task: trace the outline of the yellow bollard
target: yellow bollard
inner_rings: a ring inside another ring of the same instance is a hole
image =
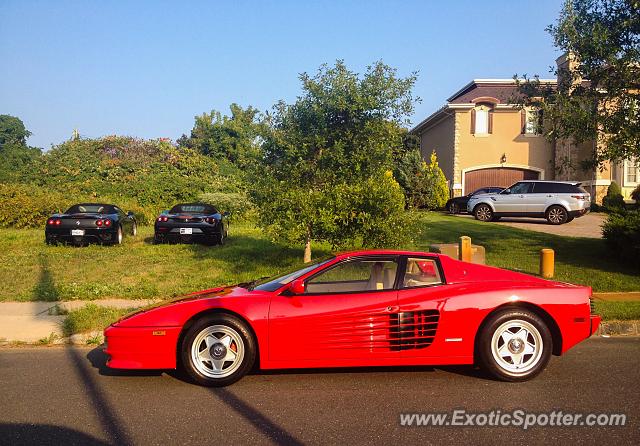
[[[467,236],[461,236],[459,243],[459,260],[467,262],[471,262],[472,258],[471,238]]]
[[[549,279],[553,278],[554,274],[554,250],[546,248],[540,251],[540,275],[544,278]]]

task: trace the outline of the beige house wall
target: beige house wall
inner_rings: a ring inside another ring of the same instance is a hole
[[[454,143],[454,117],[452,113],[446,116],[440,121],[420,134],[420,147],[422,155],[425,160],[429,160],[432,152],[436,152],[439,165],[448,181],[451,189],[454,173],[454,160],[455,156]]]
[[[492,134],[483,135],[474,135],[471,131],[471,110],[457,110],[457,117],[460,124],[460,129],[458,137],[458,173],[462,177],[462,170],[470,170],[476,167],[492,165],[500,166],[502,155],[506,156],[505,166],[531,167],[535,170],[542,170],[544,179],[554,179],[554,147],[544,136],[536,135],[529,136],[521,134],[521,116],[519,110],[499,110],[494,110]]]

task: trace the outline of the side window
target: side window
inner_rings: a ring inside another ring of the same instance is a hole
[[[435,260],[420,258],[408,258],[406,269],[403,281],[403,288],[409,288],[441,284],[442,280]]]
[[[397,270],[397,263],[396,259],[359,259],[343,262],[313,277],[306,282],[306,293],[332,293],[355,292],[388,290],[393,289]]]
[[[538,182],[534,184],[533,193],[554,193],[558,192],[552,183]]]
[[[518,183],[510,188],[511,192],[511,194],[525,194],[530,192],[530,190],[532,183],[522,182],[524,183]]]

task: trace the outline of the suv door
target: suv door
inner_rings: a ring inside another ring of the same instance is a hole
[[[506,189],[491,198],[494,200],[495,213],[499,213],[518,214],[527,212],[527,200],[532,184],[531,182],[519,182]]]
[[[335,360],[354,359],[396,358],[400,355],[397,349],[392,348],[392,338],[397,331],[397,320],[398,306],[395,286],[398,270],[398,256],[386,256],[352,257],[330,266],[305,280],[305,293],[298,295],[277,295],[272,298],[269,315],[269,361],[313,360],[315,365],[336,364]]]
[[[527,207],[526,209],[528,213],[545,215],[544,214],[547,208],[555,202],[557,194],[556,185],[555,183],[547,182],[534,182],[532,190],[527,196]]]

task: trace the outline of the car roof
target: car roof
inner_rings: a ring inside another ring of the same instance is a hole
[[[581,182],[579,181],[566,181],[546,180],[520,180],[516,182],[519,183],[524,183],[522,182],[531,183],[544,183],[563,184],[567,184],[577,186],[581,184]]]
[[[376,250],[367,250],[351,251],[343,252],[336,254],[336,258],[344,258],[357,256],[380,255],[390,255],[425,256],[425,255],[437,257],[439,256],[439,254],[419,251],[393,250],[381,249]]]

